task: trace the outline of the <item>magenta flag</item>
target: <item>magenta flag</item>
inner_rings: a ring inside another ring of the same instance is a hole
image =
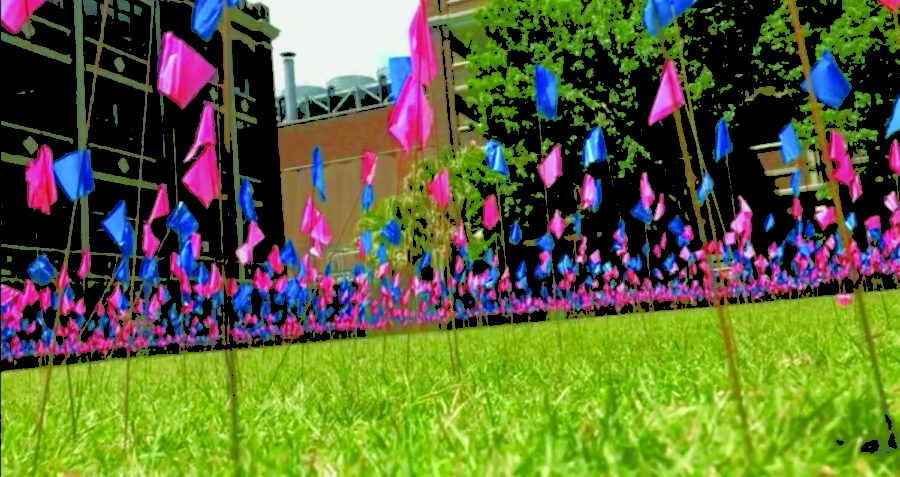
[[[408,77],[402,89],[399,97],[389,116],[388,125],[388,131],[391,135],[400,145],[405,155],[408,155],[414,144],[418,142],[419,148],[423,149],[427,141],[433,121],[432,109],[425,96],[420,85],[412,78]]]
[[[649,116],[648,125],[652,125],[657,122],[668,116],[680,108],[684,103],[684,98],[683,93],[674,63],[670,60],[666,60],[663,69],[659,88]]]
[[[86,248],[82,250],[81,262],[77,274],[83,281],[89,272],[91,262],[90,255],[90,249]]]
[[[364,150],[362,154],[361,163],[361,180],[364,185],[372,185],[375,177],[377,162],[377,157],[375,152],[370,150]]]
[[[324,215],[319,214],[315,225],[310,234],[311,239],[323,245],[328,245],[331,243],[332,237],[331,233]]]
[[[649,211],[654,199],[654,192],[649,183],[647,172],[643,172],[641,177],[640,184],[640,194],[642,206]]]
[[[14,35],[20,32],[23,25],[28,19],[46,0],[4,0],[0,6],[0,22],[4,28]]]
[[[891,193],[885,196],[884,201],[885,205],[892,214],[897,211],[900,207],[900,200],[898,200],[898,196],[896,191],[892,191]]]
[[[837,165],[834,174],[835,180],[841,183],[849,186],[853,179],[854,171],[851,160],[847,152],[847,146],[842,136],[838,130],[831,130],[830,153],[831,158]]]
[[[557,144],[538,166],[538,172],[546,188],[549,189],[562,174],[561,169],[561,146]]]
[[[209,148],[204,148],[199,157],[185,174],[183,178],[183,182],[189,191],[201,201],[205,208],[209,208],[213,200],[221,194],[221,184],[219,172],[217,168],[215,152]]]
[[[835,223],[835,215],[834,208],[829,206],[816,206],[814,215],[815,219],[823,231],[831,224]]]
[[[158,218],[168,215],[170,210],[168,202],[167,189],[166,185],[163,183],[158,186],[158,192],[148,221],[152,221]]]
[[[48,215],[50,214],[50,206],[56,202],[57,198],[56,182],[52,166],[52,151],[48,146],[43,145],[39,148],[37,158],[26,163],[25,178],[27,185],[27,201],[28,207],[39,210]]]
[[[195,157],[202,147],[213,147],[216,143],[215,123],[214,112],[214,105],[210,102],[204,102],[204,106],[202,111],[199,125],[195,133],[195,140],[184,160],[185,164]]]
[[[411,75],[419,85],[428,86],[437,74],[437,66],[431,33],[432,29],[428,22],[426,5],[424,0],[420,0],[419,4],[409,29],[409,39],[411,58]]]
[[[160,242],[154,234],[151,227],[151,221],[146,221],[142,227],[142,249],[146,257],[150,257],[154,256],[160,244]]]
[[[240,264],[245,265],[252,261],[252,256],[255,246],[259,244],[265,237],[263,233],[254,220],[250,224],[247,238],[244,244],[238,247],[236,251],[236,255]]]
[[[159,61],[158,84],[158,89],[161,94],[169,98],[183,109],[193,100],[204,86],[214,79],[216,70],[205,58],[170,31],[163,34],[162,43],[162,50]]]
[[[889,165],[891,169],[895,175],[900,176],[900,144],[898,144],[898,140],[894,139],[891,146],[889,157]]]
[[[849,187],[852,201],[854,204],[863,193],[862,189],[861,182],[859,175],[854,175],[850,182]]]
[[[300,225],[300,232],[303,234],[309,234],[317,223],[317,221],[319,214],[315,206],[313,196],[309,195],[306,202]]]
[[[449,178],[449,172],[447,168],[444,168],[441,172],[430,181],[428,187],[429,194],[439,209],[446,209],[450,201]]]
[[[594,178],[589,174],[585,174],[585,175],[581,192],[581,209],[588,209],[592,207],[596,199],[596,184]]]
[[[665,212],[664,198],[664,194],[660,193],[658,199],[657,205],[653,217],[653,221],[657,221],[661,219]],[[665,235],[663,235],[663,239],[665,239]]]
[[[877,0],[878,3],[884,6],[887,10],[893,14],[897,14],[900,7],[900,0]]]
[[[557,209],[554,214],[548,225],[548,230],[558,239],[560,239],[565,228],[565,221],[562,219],[560,211]]]
[[[496,196],[492,194],[486,198],[483,204],[483,224],[487,230],[491,230],[498,223],[500,216],[497,203]]]

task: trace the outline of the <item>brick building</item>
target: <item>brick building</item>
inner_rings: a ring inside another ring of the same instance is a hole
[[[398,192],[402,178],[409,170],[412,158],[404,157],[398,145],[387,133],[388,120],[393,104],[388,98],[390,80],[384,71],[379,71],[376,78],[360,79],[351,86],[341,85],[341,77],[325,88],[297,86],[295,120],[288,117],[284,98],[279,99],[278,137],[281,165],[285,234],[301,246],[308,246],[308,240],[299,233],[299,223],[306,197],[311,193],[310,161],[313,148],[318,145],[322,148],[328,201],[319,207],[328,219],[334,239],[327,252],[326,260],[331,260],[339,271],[351,268],[356,252],[354,227],[361,215],[359,200],[362,190],[359,171],[361,154],[364,149],[376,151],[378,158],[377,174],[373,187],[376,201],[385,195]],[[428,13],[439,73],[426,92],[434,112],[434,126],[423,155],[433,157],[443,148],[481,142],[470,130],[466,104],[461,95],[467,73],[465,59],[472,41],[478,41],[481,36],[473,15],[486,0],[427,0]],[[286,62],[286,84],[294,84],[292,59],[289,55]]]

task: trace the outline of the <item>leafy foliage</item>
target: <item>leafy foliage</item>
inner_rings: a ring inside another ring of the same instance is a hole
[[[388,258],[394,268],[399,270],[411,263],[427,251],[431,252],[433,264],[447,264],[453,228],[461,217],[465,226],[469,243],[467,252],[474,257],[481,256],[489,245],[498,250],[502,235],[496,228],[491,232],[485,232],[481,224],[482,203],[488,195],[499,193],[502,198],[498,203],[504,216],[511,216],[519,207],[514,195],[520,184],[490,170],[485,164],[484,153],[480,148],[471,147],[462,149],[455,156],[449,148],[442,150],[439,157],[425,158],[415,161],[411,170],[403,179],[403,193],[388,196],[374,204],[372,209],[361,218],[356,227],[358,233],[368,229],[373,232],[373,250],[382,240],[377,233],[392,219],[397,219],[403,231],[401,243],[397,248],[386,244],[389,253]],[[448,213],[439,209],[428,194],[428,183],[446,167],[448,169],[451,200]],[[373,253],[368,258],[371,265],[377,261]],[[508,163],[515,164],[520,162],[513,158]]]

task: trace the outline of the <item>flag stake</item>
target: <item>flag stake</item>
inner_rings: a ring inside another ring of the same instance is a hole
[[[803,28],[799,21],[799,16],[795,0],[787,0],[794,32],[794,39],[797,44],[803,71],[807,84],[808,96],[820,149],[822,153],[828,178],[828,186],[833,200],[839,223],[839,227],[845,228],[846,233],[841,234],[845,254],[849,254],[849,245],[851,238],[851,231],[846,228],[839,188],[835,181],[829,149],[825,137],[825,127],[820,112],[820,106],[815,96],[810,77],[810,64],[806,49]],[[875,383],[884,415],[888,415],[888,408],[877,359],[873,338],[864,304],[864,293],[858,293],[855,288],[853,294],[856,304],[857,312],[867,346]],[[855,268],[851,276],[854,282],[857,278],[857,273]]]

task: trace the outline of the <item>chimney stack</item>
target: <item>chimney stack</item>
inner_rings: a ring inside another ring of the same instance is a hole
[[[296,87],[294,72],[294,63],[293,59],[296,53],[290,52],[283,52],[281,55],[283,58],[285,74],[285,95],[284,93],[286,114],[285,115],[285,121],[292,121],[297,120],[297,110]]]

